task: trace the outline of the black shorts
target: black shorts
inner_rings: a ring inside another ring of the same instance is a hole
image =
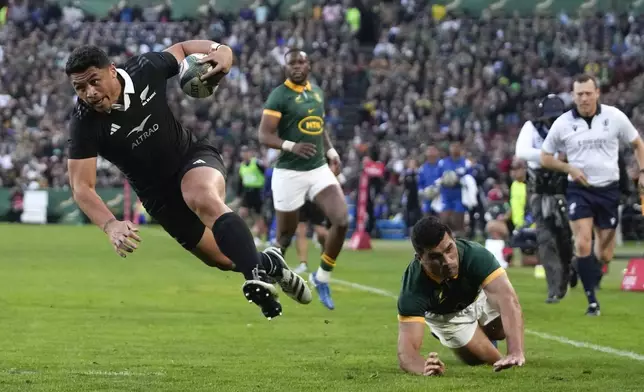
[[[226,169],[220,154],[216,148],[206,145],[198,144],[189,150],[182,162],[179,170],[165,186],[148,195],[140,196],[141,202],[147,211],[165,230],[169,234],[187,250],[193,250],[202,238],[205,227],[197,215],[188,207],[183,198],[181,190],[181,180],[188,171],[196,167],[211,167],[222,173],[226,179]]]
[[[253,211],[257,214],[261,214],[263,205],[262,196],[262,189],[258,188],[244,188],[243,193],[241,206]]]
[[[607,186],[599,187],[585,187],[576,183],[569,183],[567,191],[567,200],[569,220],[573,221],[585,218],[593,218],[595,227],[602,229],[614,229],[618,226],[619,217],[618,210],[621,193],[620,192],[619,183],[616,182]]]
[[[320,208],[313,202],[306,200],[304,205],[300,208],[299,213],[299,223],[310,223],[314,225],[321,226],[325,226],[325,222],[326,218]]]

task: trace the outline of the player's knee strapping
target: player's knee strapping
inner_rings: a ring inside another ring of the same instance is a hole
[[[243,219],[233,212],[222,214],[215,222],[212,229],[216,241],[223,254],[233,261],[235,265],[234,271],[242,273],[247,280],[253,280],[253,270],[259,263],[259,259],[252,234]]]

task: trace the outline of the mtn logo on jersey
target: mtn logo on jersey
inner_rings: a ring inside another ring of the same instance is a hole
[[[110,135],[112,135],[118,131],[121,127],[118,125],[113,123],[111,124]]]
[[[324,129],[324,121],[321,117],[317,116],[307,116],[298,122],[297,126],[300,131],[301,132],[308,135],[318,135],[322,133]]]
[[[140,145],[144,141],[152,135],[159,129],[159,124],[154,124],[146,129],[146,124],[152,114],[150,114],[144,118],[140,125],[134,128],[128,133],[126,137],[128,137],[133,134],[136,134],[136,138],[132,144],[132,149],[134,149]]]
[[[145,106],[156,94],[156,92],[152,92],[152,93],[148,98],[149,89],[149,85],[147,85],[141,93],[140,96],[140,98],[142,106]]]

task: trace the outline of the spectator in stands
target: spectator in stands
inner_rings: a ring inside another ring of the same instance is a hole
[[[612,14],[575,18],[562,12],[558,17],[471,17],[448,6],[436,6],[422,1],[374,2],[327,0],[303,1],[286,10],[278,0],[260,0],[237,14],[218,13],[214,0],[205,4],[191,22],[171,22],[174,14],[172,2],[161,2],[158,6],[140,9],[133,3],[119,2],[109,15],[93,17],[71,2],[59,7],[56,2],[0,1],[0,24],[7,21],[0,33],[0,177],[3,186],[66,187],[65,133],[67,117],[75,99],[68,85],[59,78],[69,50],[81,43],[94,43],[105,47],[115,61],[150,50],[159,50],[187,37],[215,39],[233,47],[237,62],[213,99],[197,100],[186,97],[172,80],[168,95],[172,111],[201,138],[210,138],[222,151],[232,173],[237,173],[236,146],[255,140],[261,105],[267,93],[282,80],[280,64],[289,45],[301,45],[312,55],[314,79],[329,95],[326,123],[335,138],[343,139],[347,194],[357,187],[361,158],[376,144],[384,146],[382,157],[388,169],[383,187],[392,215],[402,211],[402,205],[391,202],[402,192],[403,162],[421,146],[434,145],[444,153],[449,133],[459,131],[464,137],[463,147],[480,165],[479,187],[492,175],[501,182],[507,180],[512,156],[508,148],[534,104],[534,99],[552,91],[568,103],[573,102],[568,90],[571,76],[584,69],[597,75],[603,86],[602,102],[618,106],[628,114],[636,127],[644,127],[644,55],[641,25],[644,17],[633,14]],[[124,182],[120,174],[109,165],[99,164],[99,186],[114,186]],[[80,23],[92,19],[119,21],[119,25]],[[279,20],[280,11],[293,18]],[[364,102],[362,111],[355,102]]]

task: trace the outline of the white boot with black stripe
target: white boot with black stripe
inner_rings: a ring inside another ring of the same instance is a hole
[[[281,266],[281,268],[277,268],[273,271],[267,271],[269,277],[274,278],[285,294],[299,303],[304,304],[309,304],[312,300],[312,293],[305,280],[289,268],[285,261],[279,248],[275,247],[269,247],[262,252],[262,253],[269,257],[274,264]]]

